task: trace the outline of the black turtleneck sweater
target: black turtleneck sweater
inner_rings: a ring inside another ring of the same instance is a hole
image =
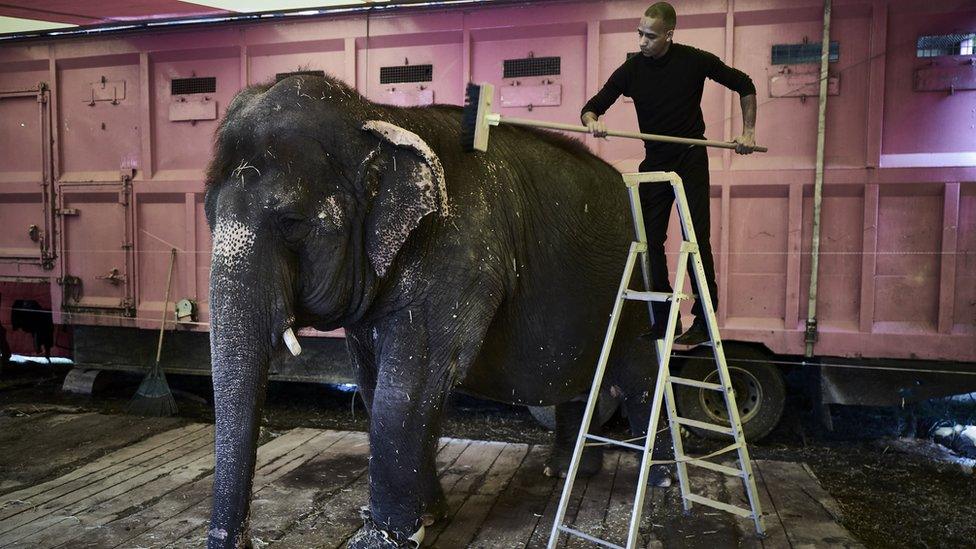
[[[717,56],[687,45],[672,43],[665,55],[657,59],[640,54],[632,56],[615,71],[601,90],[583,106],[581,113],[592,112],[601,117],[621,95],[633,98],[640,132],[691,138],[704,138],[705,126],[700,106],[705,78],[709,78],[744,96],[756,94],[754,84],[748,75],[723,63]],[[684,145],[645,141],[645,150],[648,159],[655,163],[666,161],[688,148]]]

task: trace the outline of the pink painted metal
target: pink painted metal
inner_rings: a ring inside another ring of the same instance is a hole
[[[57,322],[157,328],[169,249],[178,249],[173,296],[198,301],[201,324],[185,328],[206,331],[210,239],[203,213],[203,176],[217,120],[170,120],[171,79],[214,75],[218,88],[208,97],[221,113],[241,86],[273,79],[277,73],[313,69],[335,74],[379,102],[461,104],[467,80],[492,82],[496,86],[549,86],[544,104],[525,106],[531,93],[515,93],[517,107],[495,102],[500,114],[576,124],[580,106],[636,48],[635,23],[646,2],[624,0],[475,7],[327,18],[278,20],[236,26],[7,45],[0,49],[0,91],[30,90],[45,81],[52,91],[48,102],[37,103],[36,95],[0,97],[0,279],[29,279],[49,284]],[[817,354],[827,356],[976,360],[976,91],[936,92],[913,90],[914,72],[930,62],[915,57],[916,36],[976,29],[976,9],[959,2],[916,2],[912,0],[834,0],[833,39],[840,42],[840,60],[829,67],[838,89],[828,102]],[[725,339],[760,342],[779,354],[802,354],[809,264],[817,104],[782,89],[782,68],[770,64],[770,46],[818,39],[822,4],[816,0],[699,0],[681,4],[675,40],[711,51],[752,76],[759,94],[757,140],[770,148],[766,155],[739,156],[712,149],[712,240],[720,288],[720,318]],[[702,102],[708,138],[729,140],[741,130],[737,96],[710,82]],[[587,145],[622,171],[634,171],[643,155],[640,142],[585,138]],[[503,79],[504,59],[560,55],[560,75]],[[427,64],[434,65],[431,83],[380,84],[380,67]],[[622,99],[605,116],[610,127],[637,131],[632,102]],[[58,255],[45,269],[40,244],[29,237],[29,225],[38,225]],[[673,270],[678,238],[675,218],[667,245]],[[49,209],[43,206],[45,188],[57,194]],[[124,177],[134,169],[131,187]]]
[[[6,0],[0,8],[0,16],[5,16],[47,21],[54,21],[79,25],[91,25],[150,19],[163,19],[226,13],[222,10],[178,0],[100,0],[96,2],[79,2],[75,0],[47,0],[40,2],[33,0]]]

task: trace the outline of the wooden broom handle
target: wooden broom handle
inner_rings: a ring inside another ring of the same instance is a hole
[[[176,258],[177,251],[174,247],[171,251],[171,260],[168,273],[165,296],[162,318],[160,330],[157,347],[156,360],[156,364],[158,365],[160,361],[163,338],[168,310],[168,306],[170,294],[170,288],[173,271]]]
[[[638,139],[650,141],[704,146],[731,149],[735,149],[737,144],[732,142],[686,138],[634,132],[628,132],[612,130],[607,130],[607,135],[611,136]],[[499,117],[499,122],[501,123],[519,126],[537,127],[551,129],[584,133],[591,133],[586,126],[541,121],[509,117]],[[767,147],[755,146],[750,149],[756,152],[768,152]]]

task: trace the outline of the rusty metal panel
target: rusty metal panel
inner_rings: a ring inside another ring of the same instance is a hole
[[[66,61],[58,65],[60,113],[59,129],[61,141],[61,158],[63,179],[75,181],[112,180],[116,178],[120,167],[141,168],[141,155],[140,88],[137,55],[103,61],[94,59],[83,62],[76,60]],[[93,90],[101,86],[102,80],[113,85],[99,91],[106,100],[91,101]],[[122,87],[124,81],[124,93],[111,92]]]
[[[789,204],[787,186],[769,186],[737,188],[731,195],[729,218],[731,234],[730,238],[728,288],[729,302],[723,306],[727,308],[729,321],[748,322],[756,326],[776,328],[782,328],[785,318],[785,305],[787,266],[788,220]]]
[[[880,332],[907,333],[936,331],[938,322],[940,259],[940,246],[942,231],[943,200],[940,185],[912,185],[881,193],[879,205],[878,240],[876,275],[874,329]],[[905,345],[912,345],[906,340]]]
[[[248,48],[249,64],[249,83],[256,83],[273,81],[276,74],[284,72],[315,70],[322,70],[325,74],[344,78],[345,56],[343,41],[333,41],[285,43],[270,45],[253,46]]]
[[[776,98],[794,97],[799,98],[818,97],[820,82],[818,73],[795,73],[791,73],[774,75],[769,77],[769,96]],[[840,94],[840,76],[833,75],[828,77],[827,96],[835,96]]]
[[[783,77],[784,66],[771,64],[770,53],[773,45],[803,42],[804,37],[817,40],[822,32],[822,18],[816,16],[810,19],[796,17],[789,9],[769,10],[764,18],[757,13],[735,17],[734,57],[726,62],[751,76],[756,87],[760,105],[757,115],[756,134],[760,140],[776,144],[768,154],[743,156],[731,154],[732,169],[811,169],[815,168],[819,85],[819,66],[789,66],[791,74]],[[825,152],[825,167],[832,168],[863,166],[866,160],[867,128],[868,65],[864,61],[869,58],[870,16],[854,13],[848,17],[835,17],[831,23],[831,35],[840,41],[842,54],[837,62],[830,63],[830,73],[843,80],[843,92],[829,98],[827,105]],[[731,111],[724,115],[732,120],[731,137],[741,134],[741,119],[737,97],[733,94]],[[796,82],[797,74],[812,70],[812,88],[807,84],[800,88],[802,82]],[[780,95],[791,97],[795,94],[806,95],[814,100],[784,99]]]
[[[187,219],[185,195],[181,193],[139,193],[136,200],[136,218],[138,222],[138,232],[136,242],[138,247],[137,262],[138,289],[137,300],[140,318],[147,318],[150,325],[154,321],[157,326],[165,295],[168,270],[171,259],[170,251],[175,248],[177,252],[170,292],[170,308],[174,309],[174,303],[183,298],[197,300],[199,296],[195,280],[188,271],[195,258],[195,243],[188,240],[187,227],[192,227],[194,219]],[[203,295],[207,294],[205,285]]]
[[[961,187],[959,207],[958,230],[956,247],[955,284],[952,298],[953,304],[953,330],[963,334],[968,333],[976,339],[976,181]]]
[[[500,102],[501,107],[555,107],[561,105],[562,86],[558,84],[542,84],[536,85],[504,86],[499,88]]]
[[[49,92],[45,83],[39,82],[32,87],[0,91],[0,149],[9,155],[0,166],[0,208],[5,230],[0,231],[0,261],[16,267],[10,274],[28,274],[18,269],[23,265],[35,265],[47,270],[53,267],[52,236],[53,232],[51,166],[51,130]],[[0,268],[0,275],[5,274]]]
[[[203,99],[179,101],[171,103],[169,107],[169,122],[185,121],[216,120],[218,116],[217,113],[217,104],[205,98]]]
[[[116,81],[110,81],[103,76],[99,81],[90,83],[90,95],[87,95],[81,99],[88,101],[89,106],[94,106],[98,102],[109,102],[116,105],[125,100],[126,96],[126,83],[124,80]]]
[[[218,125],[217,117],[204,117],[180,121],[171,120],[171,105],[190,103],[189,97],[212,106],[200,105],[195,114],[206,114],[212,111],[221,114],[241,86],[239,56],[229,57],[228,50],[218,50],[212,53],[217,57],[204,57],[198,52],[193,53],[177,51],[153,55],[151,66],[153,86],[151,99],[154,106],[154,137],[152,147],[155,170],[162,172],[161,176],[167,179],[177,179],[198,178],[200,172],[206,165],[210,157],[212,136]],[[171,81],[175,78],[186,78],[195,76],[211,76],[216,78],[216,94],[196,94],[192,96],[171,96]],[[181,170],[194,170],[194,174],[178,172]],[[195,108],[189,107],[176,107],[177,110]]]
[[[976,90],[976,59],[970,59],[963,61],[957,61],[954,57],[943,65],[933,64],[927,67],[920,68],[915,71],[914,86],[915,91],[941,91],[953,93],[957,91]]]
[[[62,276],[59,282],[64,293],[62,306],[65,310],[82,314],[100,314],[131,316],[134,312],[132,258],[132,245],[129,227],[131,223],[129,203],[120,200],[128,184],[116,182],[59,184],[59,207],[61,222]]]
[[[462,78],[459,60],[461,52],[461,33],[439,33],[428,35],[407,35],[370,38],[370,50],[357,49],[357,82],[361,91],[372,100],[380,103],[397,102],[408,105],[415,100],[421,105],[427,99],[436,98],[438,103],[459,105],[464,102],[460,84]],[[381,84],[380,71],[382,67],[399,66],[407,64],[412,65],[432,64],[432,82],[405,84]],[[410,96],[416,92],[415,99]]]
[[[895,165],[900,157],[914,165],[931,167],[952,165],[973,166],[974,118],[973,106],[976,102],[976,91],[963,91],[949,95],[947,87],[942,93],[918,93],[917,85],[939,88],[939,82],[951,76],[940,69],[967,60],[961,57],[939,57],[934,65],[929,65],[931,58],[918,59],[914,45],[902,53],[892,53],[890,48],[885,58],[884,117],[882,149],[882,159],[889,165]],[[972,30],[975,22],[970,12],[961,14],[951,11],[928,13],[899,10],[891,13],[888,19],[887,34],[890,44],[895,38],[907,37],[913,40],[922,35],[959,30]],[[959,76],[972,75],[976,68],[969,66],[961,66]],[[972,82],[968,76],[964,80]]]
[[[430,105],[434,103],[434,90],[419,87],[415,89],[390,88],[387,92],[387,95],[383,98],[382,102],[392,105],[404,107]]]
[[[500,97],[495,104],[498,112],[504,116],[524,117],[548,121],[578,123],[581,108],[587,100],[585,86],[585,49],[586,33],[585,28],[565,25],[560,30],[542,26],[537,32],[545,38],[530,37],[534,27],[528,26],[518,29],[480,30],[472,33],[472,72],[474,81],[494,83]],[[561,57],[560,74],[541,77],[504,78],[504,60],[527,58]],[[550,105],[535,111],[536,101]],[[569,55],[568,52],[581,52],[577,55]],[[529,91],[517,91],[524,86]],[[558,89],[559,97],[552,95]],[[547,97],[545,90],[551,92]]]
[[[822,207],[820,268],[819,279],[820,296],[817,309],[818,322],[821,329],[834,330],[858,330],[860,310],[860,283],[862,266],[864,203],[863,190],[860,185],[847,185],[825,187]],[[810,279],[812,215],[812,187],[806,187],[804,197],[801,245],[801,275],[799,307],[800,318],[806,319],[808,311],[807,293]]]

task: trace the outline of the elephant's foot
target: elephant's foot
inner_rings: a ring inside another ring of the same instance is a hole
[[[424,512],[421,517],[422,525],[425,526],[432,526],[434,523],[447,517],[448,511],[448,507],[446,499],[441,494],[439,499],[427,504]]]
[[[672,475],[669,468],[664,465],[653,465],[649,472],[648,485],[653,487],[666,488],[672,486]]]
[[[425,532],[425,525],[421,522],[418,529],[411,535],[398,534],[398,533],[380,528],[372,519],[368,508],[362,508],[361,513],[364,523],[363,527],[348,541],[347,548],[352,549],[395,549],[404,548],[415,549],[419,547],[423,540]]]
[[[602,467],[603,455],[603,451],[599,448],[588,447],[583,450],[579,467],[577,473],[577,478],[586,478],[591,477],[599,472]],[[543,474],[548,477],[559,478],[566,478],[572,457],[572,453],[560,452],[558,448],[554,448],[543,469]]]

